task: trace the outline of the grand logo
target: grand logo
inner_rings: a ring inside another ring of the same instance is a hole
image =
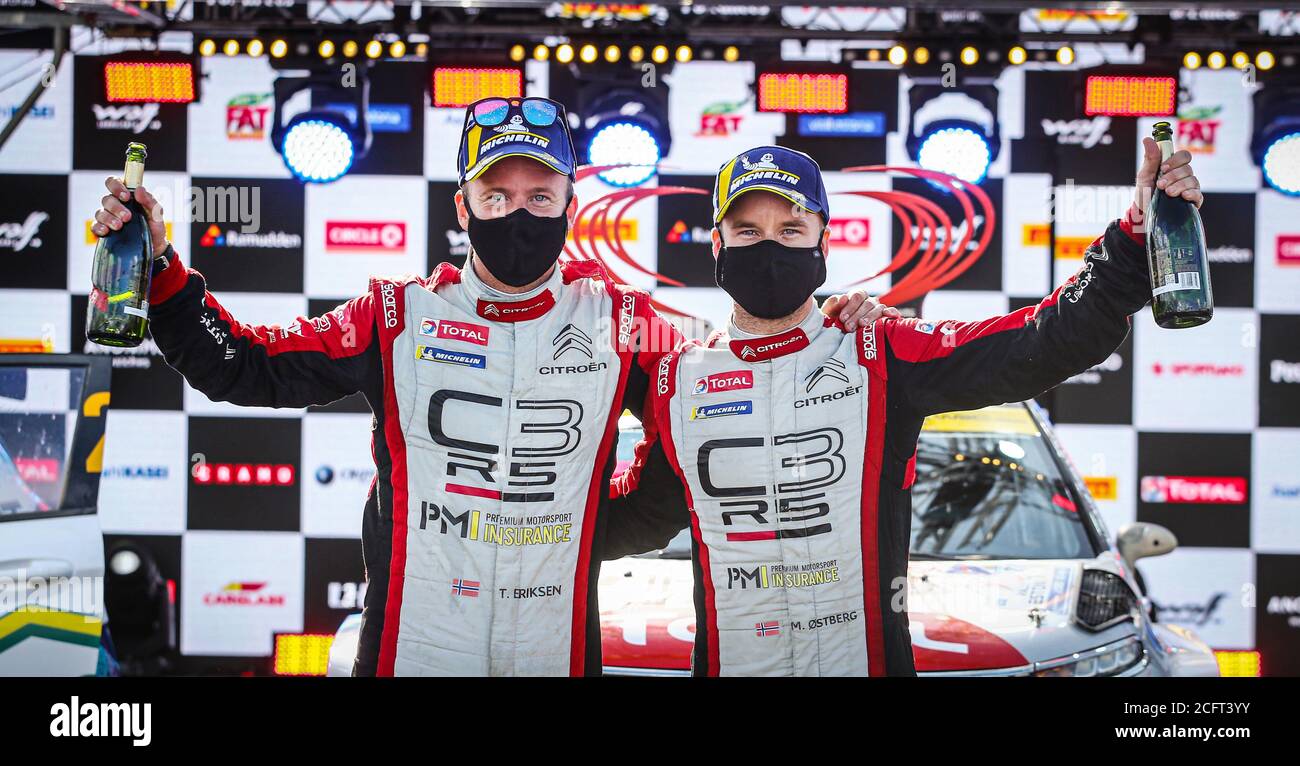
[[[325,226],[325,247],[327,251],[356,251],[372,253],[396,253],[406,251],[406,223],[400,222],[326,221]]]
[[[1194,503],[1233,504],[1238,505],[1246,503],[1247,493],[1247,481],[1242,477],[1164,476],[1143,476],[1140,481],[1140,495],[1143,502],[1152,503]]]
[[[92,104],[97,130],[128,130],[139,135],[147,130],[159,130],[162,126],[159,118],[159,103],[146,103],[142,104],[121,104],[107,106]]]
[[[34,211],[29,213],[22,222],[8,222],[0,223],[0,248],[8,249],[18,253],[28,247],[37,248],[42,247],[42,240],[37,237],[41,225],[50,218],[49,214],[43,211]]]

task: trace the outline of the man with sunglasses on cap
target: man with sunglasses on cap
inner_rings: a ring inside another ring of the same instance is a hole
[[[926,415],[1028,399],[1105,360],[1129,333],[1130,317],[1152,297],[1138,202],[1089,247],[1079,272],[1036,306],[977,322],[884,318],[847,333],[813,310],[812,293],[825,280],[830,213],[819,166],[804,153],[767,145],[745,153],[721,166],[714,189],[716,281],[735,301],[731,323],[702,345],[693,342],[659,360],[645,422],[656,427],[636,449],[640,455],[661,444],[686,489],[693,540],[696,618],[693,670],[698,675],[914,675],[905,592],[918,435]],[[1199,187],[1184,150],[1168,160],[1160,189],[1201,204]],[[657,529],[683,514],[659,503],[639,504],[632,490],[618,511],[654,518]],[[1161,156],[1148,139],[1138,189],[1152,186]]]
[[[468,232],[472,250],[467,269],[441,263],[429,278],[372,279],[368,292],[317,318],[300,317],[285,327],[241,324],[207,291],[201,274],[184,266],[166,241],[159,204],[142,186],[135,194],[150,216],[157,254],[150,297],[151,332],[169,364],[210,399],[251,406],[296,407],[325,404],[360,391],[374,411],[372,449],[378,472],[364,507],[362,541],[368,584],[354,675],[599,675],[601,660],[596,585],[601,558],[645,548],[671,535],[631,514],[605,529],[618,417],[625,407],[640,414],[654,365],[681,337],[650,308],[646,293],[615,284],[595,261],[557,262],[576,214],[573,148],[563,106],[542,98],[482,100],[468,108],[458,160],[461,186],[454,199],[459,222]],[[681,492],[660,452],[646,451],[633,474],[647,480],[641,499],[682,507]],[[111,178],[93,229],[101,237],[127,219],[127,189]],[[874,319],[882,309],[860,294],[835,304],[853,316]]]

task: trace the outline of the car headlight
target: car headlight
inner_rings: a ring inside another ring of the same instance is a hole
[[[1131,618],[1136,608],[1136,600],[1133,593],[1122,578],[1110,572],[1094,569],[1087,569],[1083,571],[1079,597],[1075,613],[1076,619],[1082,626],[1090,630],[1097,631]]]
[[[1036,664],[1033,675],[1043,677],[1097,677],[1114,676],[1138,664],[1143,658],[1144,650],[1138,638],[1130,637],[1120,641]]]

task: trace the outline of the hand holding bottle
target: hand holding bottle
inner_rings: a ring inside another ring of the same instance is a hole
[[[1135,223],[1142,223],[1153,189],[1163,190],[1169,196],[1180,197],[1192,203],[1199,209],[1204,201],[1203,193],[1191,165],[1192,154],[1186,150],[1176,151],[1163,163],[1161,150],[1153,138],[1143,137],[1144,158],[1136,176],[1134,204],[1129,217]]]
[[[128,207],[131,193],[119,178],[110,177],[105,180],[105,185],[109,192],[101,201],[101,208],[94,213],[91,231],[98,237],[107,236],[110,231],[118,231],[134,215]],[[155,197],[143,185],[134,190],[135,199],[148,216],[148,225],[152,241],[153,257],[161,255],[168,245],[162,207]]]

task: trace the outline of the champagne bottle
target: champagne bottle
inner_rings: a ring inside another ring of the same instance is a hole
[[[1152,286],[1152,312],[1158,326],[1169,329],[1191,328],[1209,321],[1213,314],[1213,302],[1203,225],[1199,212],[1194,204],[1180,197],[1171,196],[1154,187],[1145,214],[1146,242]],[[1154,124],[1152,135],[1160,149],[1163,164],[1174,152],[1170,122],[1161,121]]]
[[[141,185],[147,148],[141,143],[131,143],[127,147],[123,183],[132,194],[125,205],[132,215],[117,231],[111,230],[97,242],[92,268],[92,287],[87,314],[86,336],[90,340],[101,345],[119,347],[136,347],[144,340],[146,330],[153,249],[147,213],[135,198],[134,190]]]

